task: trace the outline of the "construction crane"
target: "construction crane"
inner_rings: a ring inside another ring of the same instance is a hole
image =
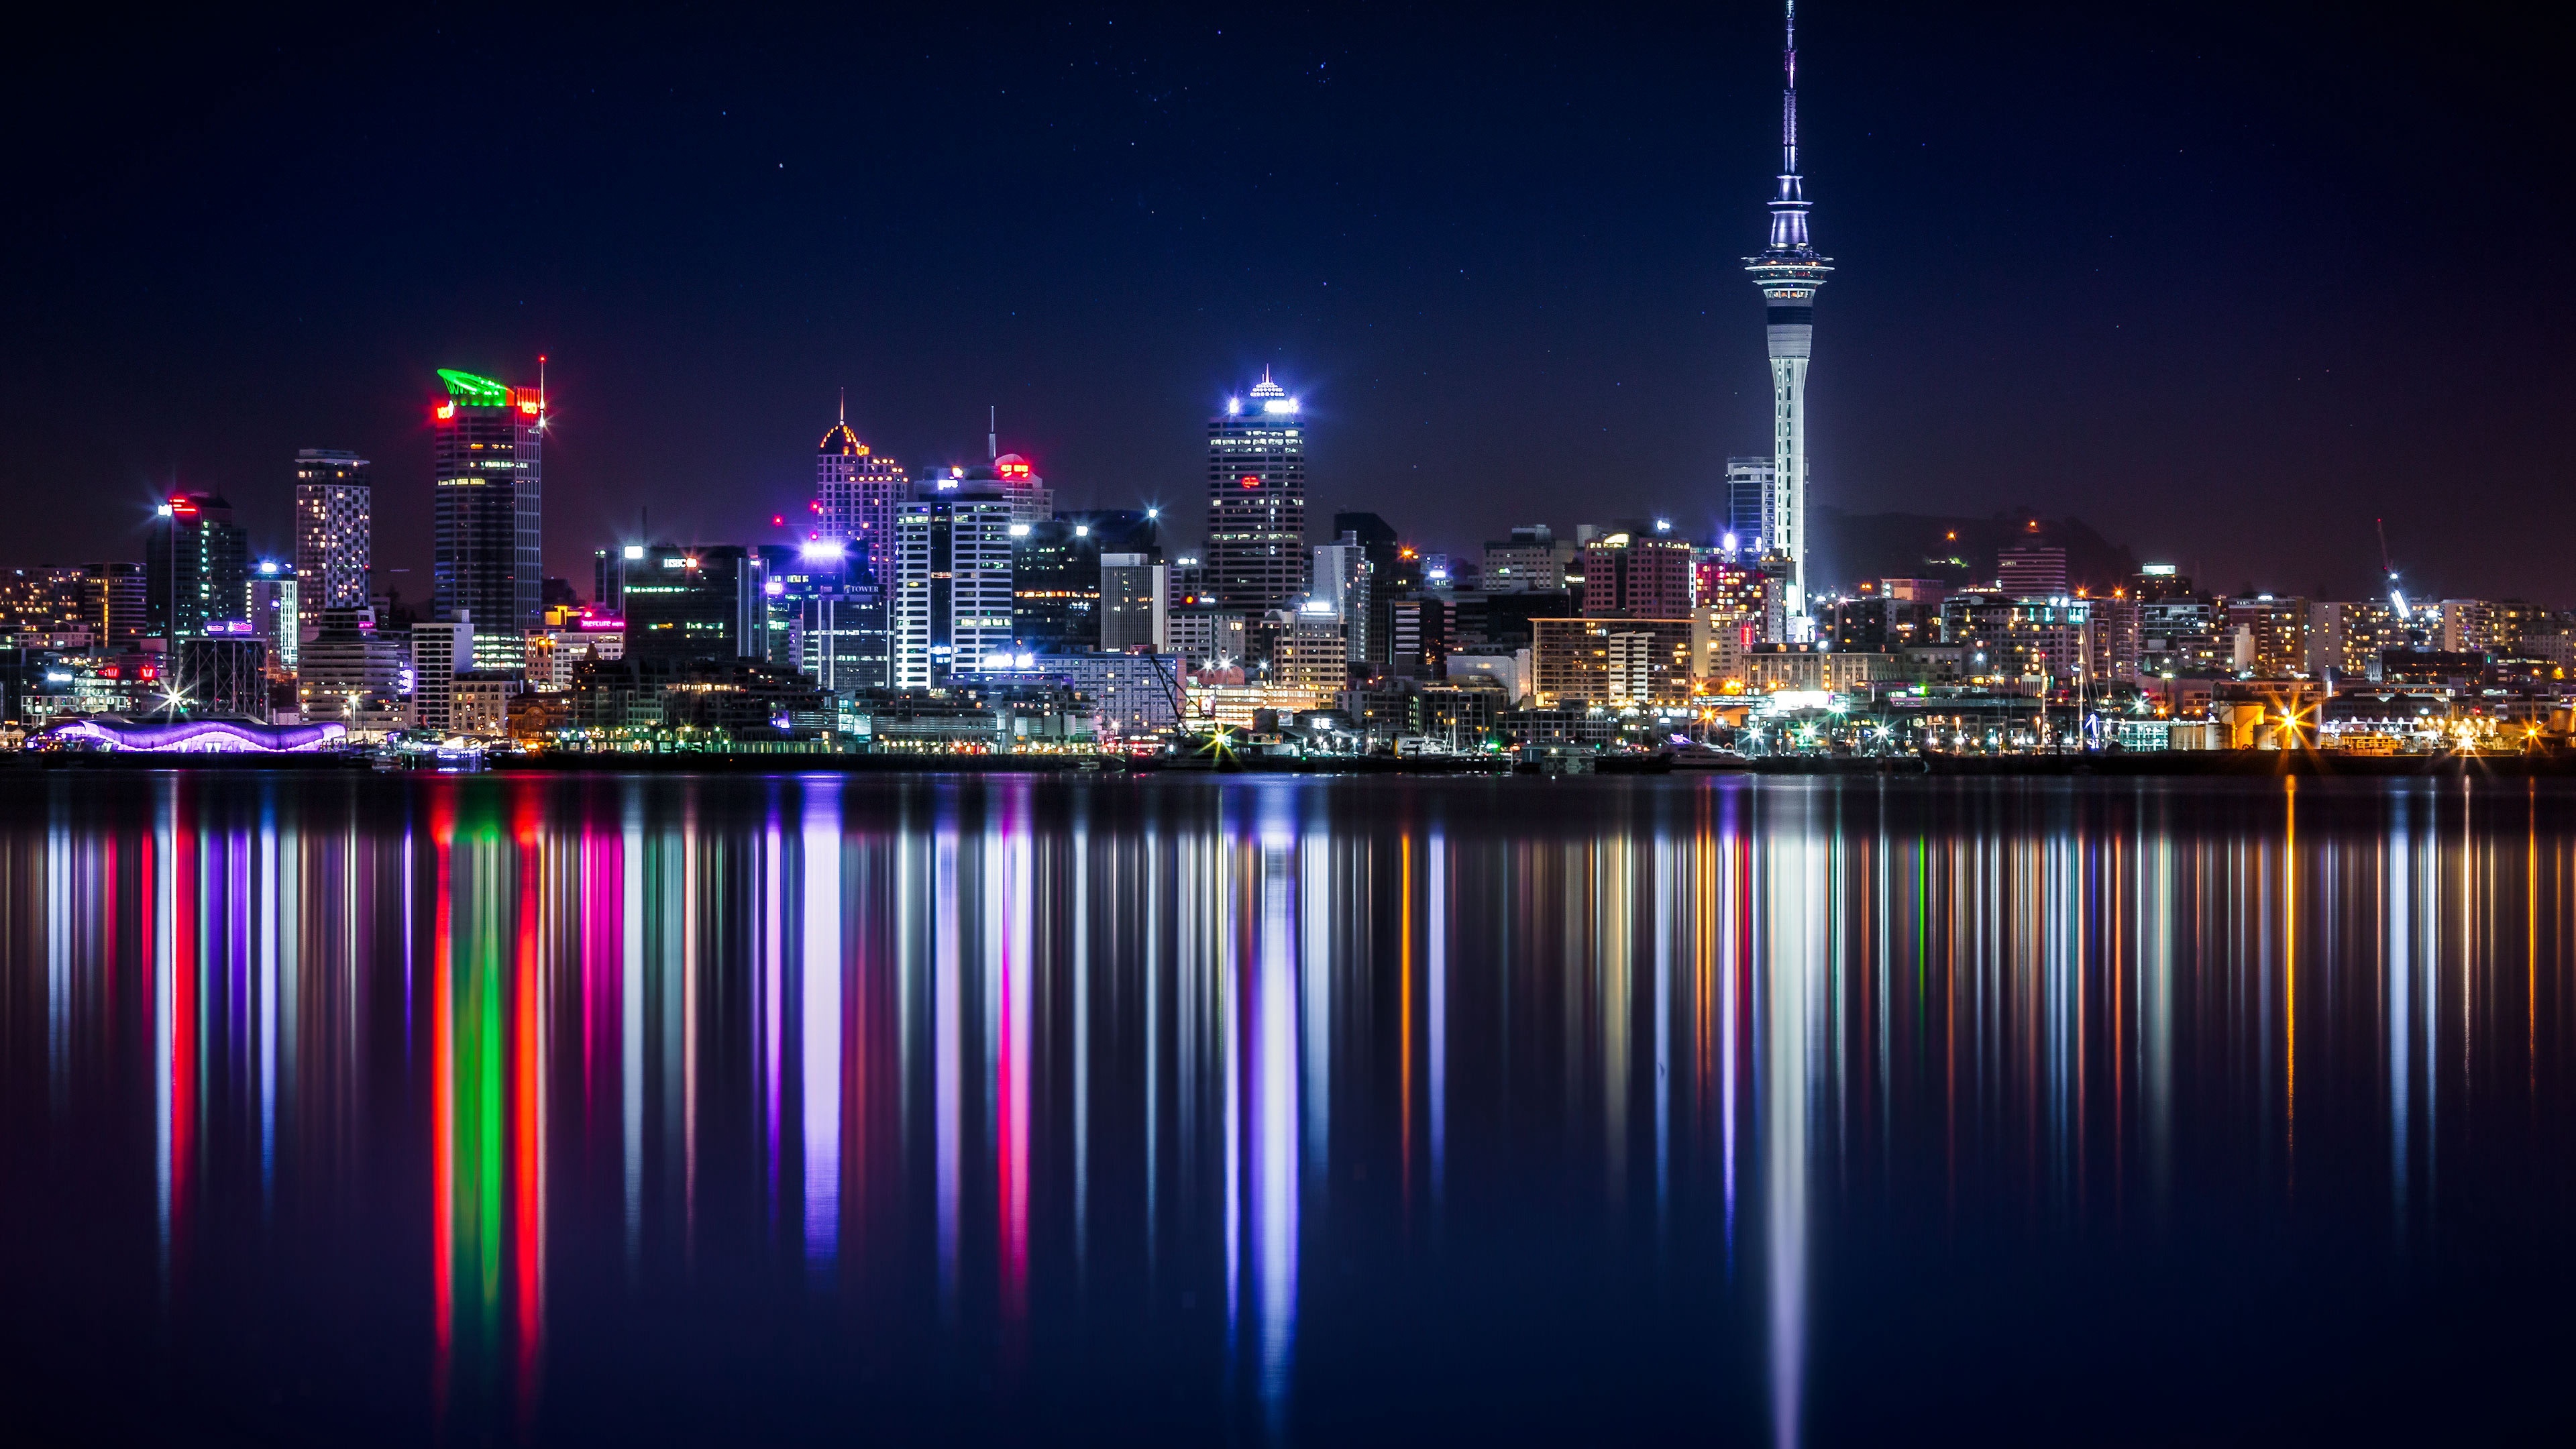
[[[2397,619],[2401,624],[2411,623],[2410,610],[2399,583],[2399,573],[2394,568],[2389,554],[2383,519],[2375,519],[2382,556],[2382,565],[2390,600]]]

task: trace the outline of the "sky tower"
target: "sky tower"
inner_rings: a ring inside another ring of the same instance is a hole
[[[1774,390],[1774,536],[1764,547],[1785,575],[1781,592],[1789,639],[1802,642],[1812,637],[1806,576],[1807,536],[1806,490],[1808,478],[1804,384],[1811,354],[1814,299],[1831,268],[1810,244],[1797,147],[1795,0],[1787,0],[1782,111],[1782,162],[1773,199],[1768,246],[1760,256],[1746,259],[1747,269],[1765,298],[1767,344]]]

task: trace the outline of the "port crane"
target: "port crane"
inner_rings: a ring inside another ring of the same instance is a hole
[[[2409,607],[2399,583],[2399,573],[2394,567],[2389,554],[2383,519],[2375,519],[2382,556],[2382,566],[2389,599],[2399,624],[2412,623]]]

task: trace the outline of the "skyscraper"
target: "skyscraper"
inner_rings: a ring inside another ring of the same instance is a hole
[[[626,659],[676,664],[768,657],[765,558],[745,546],[644,546],[642,559],[628,565],[623,591]]]
[[[1247,398],[1230,398],[1223,412],[1209,420],[1209,511],[1204,559],[1211,594],[1225,606],[1267,609],[1287,606],[1306,587],[1310,567],[1304,539],[1305,479],[1304,439],[1298,401],[1273,381],[1267,368]]]
[[[1769,208],[1772,215],[1768,245],[1762,255],[1746,259],[1747,269],[1765,299],[1767,344],[1773,383],[1774,478],[1770,536],[1763,541],[1764,555],[1781,560],[1779,583],[1790,639],[1802,641],[1812,636],[1805,577],[1808,467],[1806,443],[1805,382],[1811,353],[1814,301],[1830,267],[1811,246],[1797,150],[1794,0],[1787,0],[1782,127],[1782,167]]]
[[[877,456],[847,427],[845,407],[840,419],[818,444],[813,539],[842,541],[851,545],[847,562],[857,576],[884,584],[892,583],[891,559],[897,512],[910,490],[905,469],[893,459]]]
[[[368,461],[344,450],[302,449],[295,458],[295,573],[300,601],[305,609],[366,607],[370,593],[372,491]]]
[[[897,517],[896,584],[892,610],[894,683],[901,688],[945,687],[953,674],[982,670],[987,659],[1013,656],[1013,499],[992,480],[925,484],[921,498],[900,506]]]
[[[1732,552],[1741,559],[1757,558],[1768,549],[1775,533],[1777,465],[1774,457],[1729,457],[1724,487],[1722,534],[1733,535]]]
[[[435,408],[434,599],[436,618],[449,621],[470,617],[475,632],[473,667],[516,668],[524,665],[525,635],[542,624],[542,438],[546,420],[542,389],[513,389],[483,377],[441,368],[449,399]]]
[[[170,641],[206,634],[209,621],[244,619],[248,613],[246,532],[234,523],[231,505],[220,494],[174,493],[160,508],[145,560],[147,617],[154,630]]]

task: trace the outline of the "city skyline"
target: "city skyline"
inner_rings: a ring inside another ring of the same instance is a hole
[[[144,240],[65,253],[116,206],[74,184],[12,246],[49,294],[22,301],[8,405],[47,422],[10,483],[78,475],[84,486],[32,504],[61,561],[133,555],[139,514],[176,485],[232,497],[264,550],[284,552],[284,498],[255,500],[296,448],[339,447],[375,459],[389,582],[425,597],[428,563],[400,543],[427,535],[420,376],[444,364],[508,375],[549,351],[560,409],[547,571],[578,579],[587,540],[646,507],[676,530],[713,537],[799,502],[817,427],[843,384],[869,441],[919,466],[974,462],[989,405],[1075,507],[1185,502],[1194,472],[1187,421],[1265,364],[1281,366],[1318,422],[1313,509],[1370,508],[1453,550],[1525,521],[1580,522],[1557,495],[1570,468],[1607,512],[1636,513],[1713,496],[1726,458],[1762,448],[1768,399],[1735,264],[1762,226],[1747,179],[1769,173],[1778,12],[1756,5],[1653,38],[1617,18],[1491,30],[1476,60],[1507,82],[1557,76],[1565,110],[1486,117],[1491,155],[1435,125],[1409,160],[1373,150],[1359,112],[1412,85],[1409,117],[1460,99],[1417,29],[1390,21],[1309,43],[1258,15],[1195,26],[997,20],[974,67],[958,32],[896,28],[873,46],[913,95],[985,96],[990,114],[940,135],[915,106],[858,135],[780,101],[746,106],[753,54],[721,41],[697,90],[646,100],[637,50],[612,44],[570,78],[512,52],[550,156],[604,157],[590,84],[670,169],[657,208],[701,192],[769,223],[816,178],[861,168],[910,201],[896,220],[863,246],[764,223],[716,250],[743,298],[662,272],[691,229],[611,244],[542,207],[523,248],[432,259],[401,246],[314,259],[293,242],[257,258],[205,307],[136,315],[118,297],[191,285],[199,265]],[[2212,578],[2362,593],[2386,516],[2407,572],[2453,590],[2551,595],[2556,470],[2569,448],[2549,342],[2568,284],[2536,251],[2566,199],[2543,154],[2555,117],[2516,56],[2358,22],[2321,36],[2288,11],[2216,23],[2214,11],[1993,26],[1850,5],[1807,7],[1799,41],[1813,61],[1803,143],[1833,177],[1835,250],[1870,264],[1837,277],[1832,367],[1817,382],[1816,500],[1855,511],[2065,514]],[[2414,258],[2443,234],[2434,197],[2380,184],[2389,157],[2433,156],[2482,198],[2492,258],[2523,302],[2438,324],[2415,299]],[[1025,161],[985,166],[974,192],[1046,215],[1051,249],[1026,260],[912,221],[969,198],[914,180],[1054,136]],[[374,228],[400,226],[404,204],[320,146],[292,176]],[[389,108],[414,93],[428,47],[480,44],[388,24],[367,34]],[[100,132],[148,177],[194,155],[156,101]],[[220,196],[194,180],[212,253],[238,259],[275,179]],[[1238,110],[1294,141],[1262,175],[1202,165],[1201,146],[1239,140]],[[2284,263],[2260,286],[2194,263],[2179,240],[2206,235]],[[2436,450],[2486,487],[2439,508],[2418,480]],[[1224,108],[1181,82],[1255,41]],[[1478,198],[1517,168],[1550,179],[1509,215]],[[266,101],[216,97],[210,135],[237,134]],[[353,42],[284,31],[286,64]],[[1261,239],[1229,239],[1249,207],[1280,219]],[[2483,359],[2473,378],[2438,361],[2463,340]],[[251,317],[231,302],[255,284],[276,302]],[[1511,426],[1449,427],[1462,406]],[[50,78],[27,94],[79,111]],[[2206,348],[2211,316],[2231,319],[2225,348]]]

